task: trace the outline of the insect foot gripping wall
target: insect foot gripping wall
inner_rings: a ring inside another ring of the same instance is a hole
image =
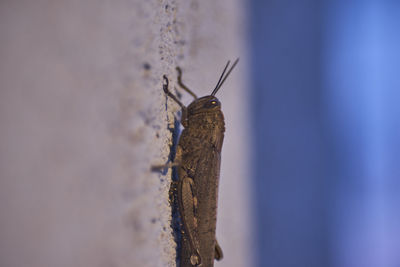
[[[52,4],[45,0],[31,1],[17,1],[5,0],[0,9],[0,33],[4,40],[0,48],[2,59],[0,63],[0,178],[0,207],[1,225],[0,266],[61,266],[90,267],[175,266],[181,262],[180,254],[190,254],[189,262],[208,261],[207,256],[203,256],[202,240],[186,235],[184,240],[195,250],[180,253],[178,234],[174,225],[171,186],[171,168],[162,173],[150,172],[152,164],[164,164],[172,159],[171,146],[178,139],[181,118],[180,107],[163,89],[165,74],[169,82],[168,91],[186,106],[193,99],[179,88],[176,67],[182,67],[184,82],[200,96],[209,95],[218,79],[223,66],[229,58],[240,57],[241,61],[217,93],[219,101],[203,103],[212,106],[222,104],[225,116],[225,131],[218,195],[218,215],[208,202],[207,209],[214,210],[209,218],[217,218],[216,235],[224,253],[224,260],[216,262],[215,266],[251,266],[250,225],[248,194],[247,142],[247,119],[246,56],[243,42],[245,35],[243,8],[240,1],[189,0],[151,1],[128,0],[102,1],[62,1]],[[203,212],[203,197],[180,194],[188,230],[203,224],[195,214]],[[186,179],[179,190],[190,193],[192,182]],[[198,208],[191,214],[187,201]],[[218,147],[223,141],[215,139],[214,144]],[[198,189],[202,192],[207,192],[206,187]],[[215,190],[211,199],[217,199]],[[214,119],[220,121],[217,112]]]

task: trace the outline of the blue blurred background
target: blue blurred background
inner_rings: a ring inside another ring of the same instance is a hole
[[[352,0],[320,1],[315,0],[293,1],[282,0],[270,1],[252,0],[250,10],[251,70],[253,142],[254,196],[256,223],[254,232],[257,242],[256,258],[257,266],[286,267],[400,267],[400,161],[400,108],[397,102],[400,98],[400,1],[356,1]]]

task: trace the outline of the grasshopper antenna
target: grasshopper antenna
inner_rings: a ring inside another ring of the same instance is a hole
[[[226,70],[228,67],[230,63],[230,61],[229,59],[218,81],[216,86],[211,95],[215,95],[217,88],[218,88],[221,81],[226,71]]]
[[[239,58],[237,58],[233,64],[232,66],[227,73],[223,79],[225,72],[228,67],[230,63],[230,61],[228,61],[218,82],[217,85],[211,94],[213,97],[221,87],[229,75],[237,64],[239,60]]]

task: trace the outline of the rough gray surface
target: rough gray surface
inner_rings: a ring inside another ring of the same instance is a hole
[[[174,116],[179,107],[166,98],[161,89],[161,76],[167,73],[173,89],[176,79],[175,66],[180,65],[184,71],[184,80],[198,95],[209,94],[216,82],[226,60],[241,56],[241,62],[219,93],[225,114],[227,131],[224,144],[220,190],[218,233],[219,241],[225,252],[225,259],[216,266],[247,266],[251,265],[249,249],[250,233],[249,225],[248,180],[246,140],[246,97],[245,78],[246,56],[243,51],[244,27],[243,13],[240,1],[122,1],[24,1],[0,2],[0,87],[0,217],[0,266],[122,266],[175,266],[175,244],[170,226],[171,214],[168,198],[170,171],[166,176],[148,171],[151,165],[165,163],[168,157]],[[189,103],[191,98],[184,93],[183,102]]]

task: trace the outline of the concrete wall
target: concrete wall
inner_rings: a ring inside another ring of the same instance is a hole
[[[179,108],[162,93],[162,74],[168,75],[173,89],[176,81],[175,66],[181,66],[184,71],[184,81],[199,95],[209,94],[215,85],[226,60],[241,56],[241,62],[218,94],[225,112],[227,132],[224,145],[220,189],[218,232],[219,241],[225,252],[225,259],[216,266],[247,266],[251,265],[248,188],[249,176],[247,165],[247,121],[246,55],[244,50],[245,30],[243,3],[236,1],[182,1],[76,1],[9,1],[0,2],[0,199],[0,266],[8,267],[15,266],[175,266],[176,247],[171,226],[171,210],[168,193],[171,180],[170,171],[165,175],[149,172],[150,165],[165,163],[169,154],[174,116]],[[181,100],[188,104],[192,99],[184,93]]]

